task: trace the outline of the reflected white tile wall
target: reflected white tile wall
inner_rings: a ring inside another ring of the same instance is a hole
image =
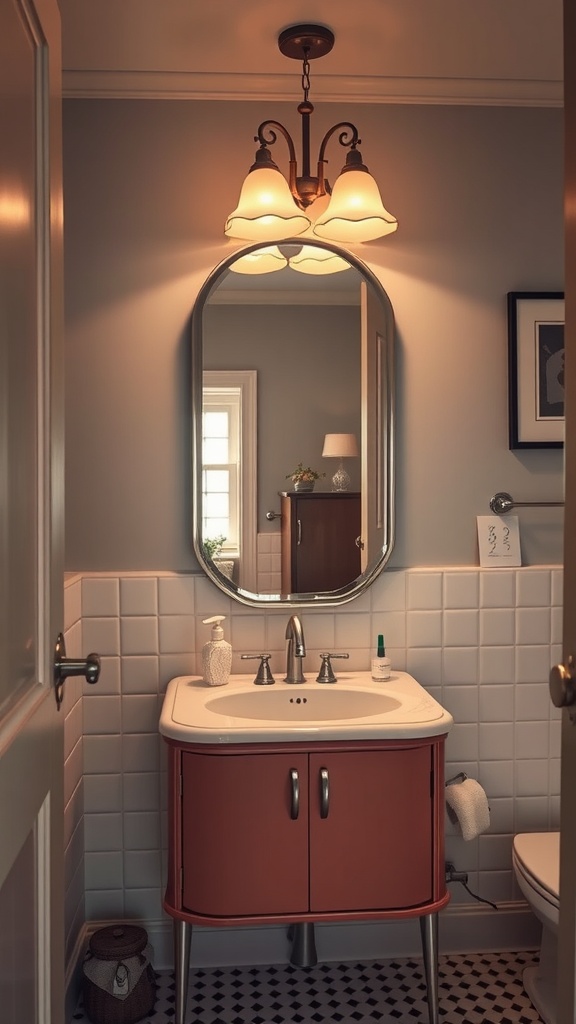
[[[281,589],[281,535],[279,531],[258,534],[257,541],[257,588],[259,593],[266,594],[280,593]]]
[[[323,648],[351,654],[345,668],[368,669],[378,633],[384,633],[394,668],[406,668],[452,712],[456,724],[447,741],[447,776],[463,770],[485,786],[491,805],[491,832],[470,844],[454,833],[447,836],[447,857],[470,874],[470,886],[489,899],[516,899],[510,856],[512,834],[522,829],[544,829],[557,825],[559,782],[559,719],[548,698],[547,675],[561,637],[562,570],[552,567],[513,570],[436,568],[385,572],[361,598],[339,609],[304,609],[301,614],[309,648],[304,670],[313,678]],[[170,677],[199,671],[201,646],[209,637],[203,618],[216,613],[227,616],[225,627],[234,650],[233,671],[247,671],[240,654],[270,651],[272,669],[280,679],[285,657],[286,609],[252,609],[235,603],[202,576],[147,573],[100,577],[86,575],[82,581],[83,650],[102,648],[103,659],[102,682],[96,687],[83,686],[83,735],[78,740],[78,712],[70,708],[69,743],[83,748],[86,823],[86,912],[89,920],[127,915],[159,919],[162,914],[165,792],[164,745],[156,730],[162,697]],[[68,608],[78,603],[79,589],[68,595]],[[458,901],[469,901],[468,894],[454,892]]]

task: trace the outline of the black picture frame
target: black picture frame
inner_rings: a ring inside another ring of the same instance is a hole
[[[508,292],[507,296],[508,340],[509,444],[509,450],[524,449],[562,448],[564,443],[564,292]]]

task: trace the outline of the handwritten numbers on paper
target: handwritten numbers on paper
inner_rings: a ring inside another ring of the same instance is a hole
[[[488,547],[490,555],[494,555],[497,550],[498,538],[497,531],[495,526],[491,524],[488,529]]]
[[[518,516],[477,516],[480,565],[485,567],[492,566],[521,566]]]
[[[511,549],[510,534],[510,528],[506,523],[502,522],[500,531],[494,524],[489,524],[488,529],[488,552],[490,556],[497,556],[503,554],[505,555],[510,554]]]

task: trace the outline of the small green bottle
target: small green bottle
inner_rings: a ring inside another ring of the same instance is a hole
[[[376,656],[372,658],[371,665],[371,675],[373,680],[378,681],[385,681],[390,679],[391,675],[391,661],[386,655],[384,640],[384,636],[379,634],[377,640],[377,645]]]

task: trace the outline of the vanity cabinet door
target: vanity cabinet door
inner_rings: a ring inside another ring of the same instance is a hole
[[[231,755],[184,752],[182,756],[182,906],[192,913],[223,918],[268,914],[273,915],[308,911],[308,754],[263,754]],[[295,785],[299,785],[299,807],[295,806]]]
[[[353,911],[405,908],[425,903],[433,898],[432,765],[431,747],[426,746],[412,749],[310,755],[310,912]]]

